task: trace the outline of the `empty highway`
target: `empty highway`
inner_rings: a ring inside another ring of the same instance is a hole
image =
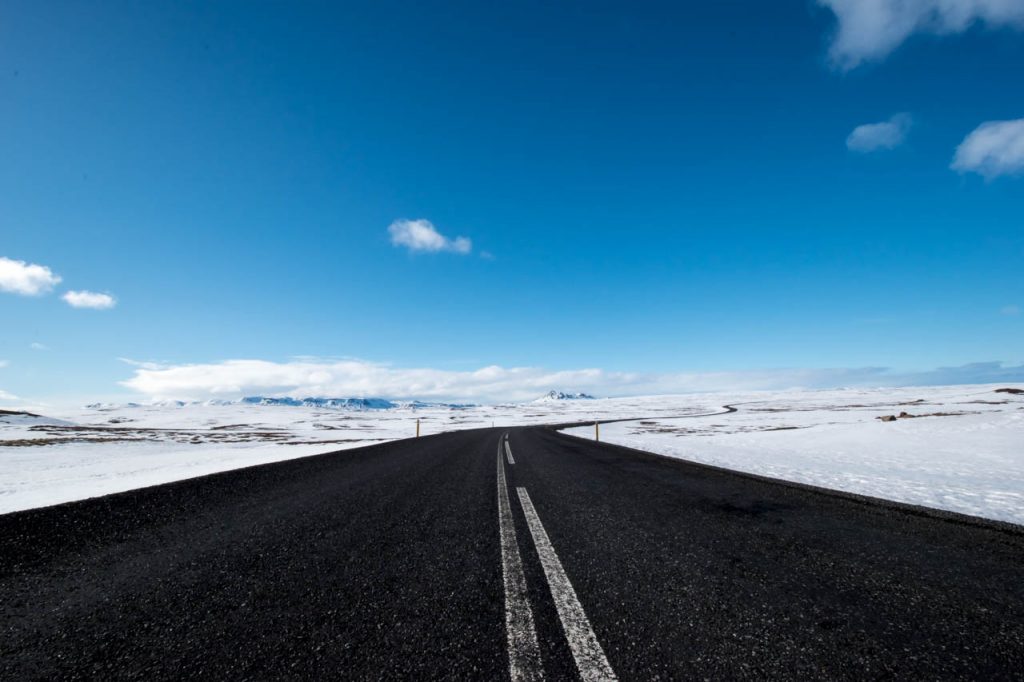
[[[455,432],[244,469],[94,499],[0,516],[0,678],[5,679],[550,679],[727,679],[808,678],[1021,679],[1024,668],[1024,528],[817,491],[573,438],[542,428],[498,428]]]

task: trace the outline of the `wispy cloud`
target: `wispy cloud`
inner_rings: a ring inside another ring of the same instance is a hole
[[[19,400],[18,396],[12,394],[1,389],[0,390],[0,401],[10,401]],[[0,368],[4,368],[8,365],[8,361],[4,360],[0,360]]]
[[[49,350],[49,347],[44,344],[37,342],[33,342],[29,345],[32,350],[43,351]]]
[[[121,384],[142,394],[156,398],[197,399],[251,395],[414,398],[445,400],[500,401],[530,399],[553,389],[580,391],[606,396],[858,386],[891,386],[1007,382],[1024,382],[1024,366],[1005,366],[997,361],[921,372],[901,373],[878,367],[846,369],[785,369],[691,373],[645,373],[617,372],[594,368],[563,370],[550,370],[542,368],[489,366],[468,372],[425,368],[399,368],[384,364],[358,360],[295,360],[284,362],[239,359],[212,363],[175,365],[137,364],[132,377]]]
[[[116,299],[108,294],[81,290],[83,291],[68,291],[60,297],[71,306],[75,308],[100,309],[108,309],[113,308],[116,304]]]
[[[1000,311],[1002,315],[1007,316],[1018,316],[1021,314],[1021,310],[1020,306],[1011,304],[1003,307]]]
[[[53,273],[49,267],[18,260],[14,260],[4,257],[0,257],[0,291],[30,296],[40,295],[50,292],[55,286],[61,282],[61,277]]]
[[[846,144],[849,150],[863,153],[887,149],[893,149],[904,142],[912,124],[912,117],[906,113],[897,113],[886,121],[875,123],[859,125],[850,133],[846,140]]]
[[[974,172],[991,179],[1001,175],[1012,175],[1024,172],[1024,119],[985,122],[965,137],[956,151],[950,168],[962,172]]]
[[[128,365],[142,369],[158,370],[167,368],[171,366],[170,363],[149,361],[142,361],[123,357],[119,357],[118,360]]]
[[[393,245],[407,248],[411,251],[432,252],[447,251],[462,254],[469,254],[472,249],[472,241],[468,238],[459,236],[452,239],[440,233],[430,221],[423,219],[412,220],[400,219],[395,221],[389,226],[388,231]]]
[[[1019,28],[1024,27],[1024,3],[1019,0],[818,0],[819,4],[829,8],[836,15],[838,23],[829,53],[833,65],[840,70],[850,70],[865,62],[883,59],[911,36],[918,33],[937,35],[960,33],[979,22],[993,28],[1009,26]]]

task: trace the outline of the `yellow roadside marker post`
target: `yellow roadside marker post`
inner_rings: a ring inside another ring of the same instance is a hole
[[[416,423],[416,438],[420,437],[420,420],[421,419],[417,418]]]
[[[595,441],[599,442],[600,438],[599,437],[599,422],[595,422]]]

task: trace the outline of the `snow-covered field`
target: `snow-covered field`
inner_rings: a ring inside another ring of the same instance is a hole
[[[711,417],[672,419],[660,418],[601,425],[601,439],[643,450],[740,471],[994,519],[1024,524],[1024,395],[994,392],[998,386],[961,386],[955,387],[795,392],[727,397],[737,412]],[[593,426],[566,430],[572,434],[593,439]],[[877,417],[903,413],[912,416],[885,423]]]
[[[392,409],[361,410],[300,406],[243,404],[182,404],[171,402],[148,405],[101,405],[34,417],[0,414],[0,513],[49,505],[243,467],[362,446],[415,436],[417,419],[423,435],[457,429],[523,424],[552,423],[595,418],[613,418],[623,415],[678,414],[675,404],[656,405],[645,401],[553,400],[526,404],[462,408],[401,405]],[[717,409],[714,397],[707,402],[710,410]]]
[[[0,413],[0,513],[59,503],[247,466],[415,436],[417,419],[424,435],[456,429],[617,419],[634,420],[601,425],[602,440],[734,469],[1024,524],[1024,395],[994,392],[999,386],[958,387],[688,395],[588,400],[552,399],[523,404],[464,407],[408,405],[362,411],[335,407],[244,404],[162,404],[90,407],[36,417]],[[884,423],[875,417],[903,412],[920,416]],[[593,426],[567,430],[582,437],[593,437]]]

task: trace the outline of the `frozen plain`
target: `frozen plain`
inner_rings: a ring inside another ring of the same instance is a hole
[[[601,425],[601,440],[682,459],[780,479],[1024,525],[1024,396],[995,392],[996,386],[960,386],[956,387],[798,392],[741,396],[731,403],[737,411],[728,415],[677,419],[655,419]],[[568,429],[567,433],[593,438],[593,427]],[[885,423],[877,417],[906,412],[912,416]]]
[[[121,406],[97,406],[32,417],[0,415],[0,513],[49,505],[243,467],[411,437],[419,419],[423,435],[457,429],[630,419],[601,425],[601,440],[671,456],[731,469],[1015,523],[1024,524],[1024,396],[995,391],[1013,384],[970,386],[700,394],[588,400],[551,400],[528,403],[454,408],[443,406],[400,406],[392,409],[358,411],[331,408],[243,404],[161,403]],[[593,439],[594,426],[565,429],[572,435]],[[877,418],[903,412],[914,416],[885,423]]]

